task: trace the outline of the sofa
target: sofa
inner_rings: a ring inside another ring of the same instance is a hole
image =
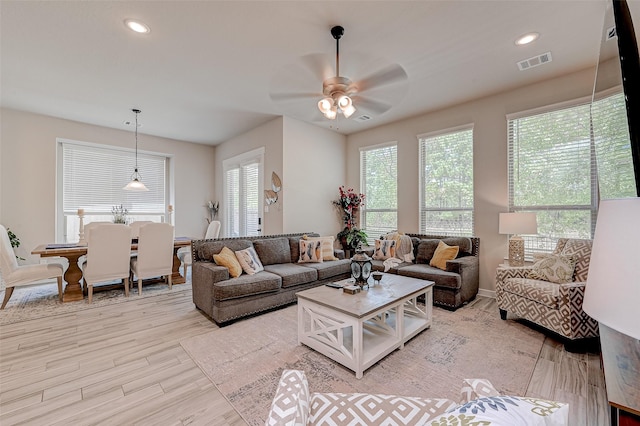
[[[336,260],[330,260],[314,263],[297,263],[300,255],[299,244],[303,236],[318,237],[318,233],[302,233],[266,236],[192,240],[192,279],[193,301],[196,306],[221,326],[241,318],[296,302],[297,292],[333,281],[345,279],[351,277],[350,259],[344,259],[343,251],[330,249]],[[220,254],[225,246],[233,252],[253,247],[265,270],[250,275],[245,273],[235,278],[230,276],[229,269],[214,262],[213,256]]]
[[[402,236],[410,241],[414,256],[404,257],[395,265],[387,269],[384,260],[374,259],[372,269],[378,271],[384,271],[410,277],[434,281],[433,296],[433,304],[451,310],[455,310],[475,298],[479,288],[479,249],[480,241],[478,237],[451,237],[409,233]],[[446,266],[445,270],[429,265],[440,242],[441,241],[450,246],[457,246],[459,249],[455,259],[446,261]],[[373,248],[366,251],[370,256],[374,255]]]
[[[559,238],[559,240],[551,256],[542,256],[535,264],[519,267],[507,266],[498,268],[496,274],[496,299],[502,320],[507,320],[507,314],[527,320],[543,327],[565,338],[565,348],[570,351],[582,350],[582,345],[590,343],[589,339],[599,336],[598,322],[585,313],[582,308],[590,261],[592,240]],[[571,259],[570,264],[556,263],[555,259],[562,260],[562,258]]]
[[[558,426],[568,424],[569,404],[527,397],[501,395],[487,379],[467,379],[463,382],[459,403],[449,399],[357,393],[310,393],[305,373],[299,370],[283,370],[265,424],[266,426],[341,425],[429,425],[434,426],[457,425],[553,425]]]

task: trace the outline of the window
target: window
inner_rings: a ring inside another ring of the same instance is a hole
[[[420,177],[420,232],[424,234],[439,235],[468,236],[474,235],[473,157],[473,127],[468,125],[463,127],[426,135],[419,135]]]
[[[360,153],[361,171],[361,192],[365,194],[365,199],[361,211],[361,227],[367,234],[371,242],[386,233],[397,229],[397,144],[371,147],[361,149]]]
[[[525,237],[526,252],[553,251],[558,238],[592,238],[595,227],[599,198],[634,196],[635,188],[624,102],[622,93],[602,98],[593,104],[594,121],[590,119],[590,102],[586,100],[546,111],[525,113],[508,117],[509,211],[527,211],[537,213],[538,235]]]
[[[223,161],[224,175],[224,198],[226,206],[224,211],[225,227],[226,236],[255,236],[261,234],[261,211],[262,199],[261,180],[264,149],[263,148]]]
[[[138,153],[138,165],[143,181],[150,191],[144,192],[125,191],[121,189],[130,181],[135,165],[135,152],[109,146],[60,140],[58,144],[60,165],[58,169],[58,235],[56,239],[71,242],[78,240],[79,222],[77,211],[80,207],[85,210],[84,224],[99,221],[113,221],[112,207],[121,205],[128,210],[128,221],[143,220],[164,221],[168,198],[168,156],[160,154]]]

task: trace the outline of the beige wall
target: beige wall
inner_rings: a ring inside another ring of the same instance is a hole
[[[113,129],[8,109],[1,109],[0,150],[1,154],[0,185],[0,219],[3,225],[10,227],[21,238],[22,246],[17,250],[20,255],[32,261],[37,260],[27,254],[38,245],[54,241],[55,233],[56,165],[56,138],[133,148],[134,140],[132,132]],[[140,134],[139,139],[139,150],[159,152],[172,155],[174,177],[175,198],[171,202],[175,208],[174,220],[176,227],[176,235],[191,236],[203,236],[206,229],[207,210],[204,206],[206,201],[214,198],[214,170],[215,156],[214,147]]]
[[[418,149],[417,135],[472,123],[474,124],[474,185],[475,233],[480,239],[480,288],[485,291],[494,291],[495,269],[507,254],[507,236],[498,234],[498,213],[508,211],[506,114],[527,110],[590,95],[592,91],[595,71],[590,69],[551,80],[505,92],[499,94],[351,135],[347,139],[347,184],[359,189],[359,147],[394,141],[398,142],[398,203],[399,207],[398,226],[400,231],[417,233],[419,224]]]
[[[215,165],[216,193],[220,202],[220,211],[223,224],[221,231],[223,237],[225,230],[224,221],[223,178],[223,161],[238,155],[260,148],[265,148],[263,174],[263,180],[266,189],[270,187],[271,175],[273,171],[283,178],[283,157],[282,153],[283,129],[283,117],[279,117],[225,142],[216,147],[216,161]],[[262,212],[262,231],[264,235],[283,233],[283,218],[282,209],[272,208],[267,212]]]
[[[283,207],[284,232],[288,233],[313,231],[325,235],[336,235],[341,229],[340,217],[332,203],[338,197],[338,187],[345,184],[345,169],[346,137],[335,132],[305,123],[285,116],[283,145],[284,159],[283,191],[285,195]]]

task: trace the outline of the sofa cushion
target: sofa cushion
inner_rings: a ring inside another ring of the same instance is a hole
[[[424,425],[426,421],[445,413],[457,405],[452,401],[447,399],[430,399],[415,397],[404,397],[400,396],[354,393],[311,393],[309,424],[319,425]]]
[[[244,272],[250,275],[252,275],[265,269],[264,268],[254,248],[250,246],[249,248],[235,252],[236,257]]]
[[[308,240],[302,239],[299,241],[300,253],[298,263],[314,263],[323,262],[322,247],[322,242],[317,240]]]
[[[262,271],[252,275],[248,275],[244,274],[236,278],[214,283],[213,288],[213,293],[214,299],[219,301],[232,299],[252,295],[277,291],[280,289],[282,281],[281,277],[266,271]]]
[[[274,264],[265,266],[265,270],[281,277],[282,279],[282,287],[285,288],[301,284],[312,282],[317,280],[317,271],[314,269],[295,264],[290,263],[286,264]]]
[[[575,266],[575,261],[572,256],[556,255],[551,254],[541,259],[537,260],[528,274],[527,278],[547,281],[559,284],[572,282]]]
[[[446,271],[446,265],[447,261],[455,259],[459,251],[459,246],[451,246],[442,241],[440,241],[436,249],[432,258],[429,263],[429,265]]]
[[[423,264],[428,264],[432,258],[434,253],[437,248],[440,241],[439,239],[422,239],[418,244],[416,258],[416,263]]]
[[[267,238],[254,240],[253,244],[260,259],[264,266],[274,264],[291,263],[289,242],[287,237],[280,237],[276,238]]]
[[[527,397],[507,396],[494,396],[476,399],[460,406],[455,409],[432,420],[428,425],[516,425],[539,426],[559,426],[568,424],[569,404]]]
[[[243,271],[242,267],[238,261],[234,252],[227,247],[223,247],[219,254],[213,254],[213,259],[217,265],[225,267],[229,270],[229,274],[233,279],[241,275]]]
[[[502,287],[503,291],[517,295],[535,302],[540,303],[553,309],[558,309],[560,301],[560,285],[546,281],[524,278],[508,278],[503,283]]]
[[[303,266],[308,268],[312,268],[316,270],[318,276],[317,280],[322,280],[337,276],[352,271],[350,266],[351,260],[349,259],[340,259],[342,260],[324,262],[320,263],[304,263]]]
[[[227,239],[229,240],[211,241],[207,241],[198,245],[197,252],[197,259],[204,260],[213,261],[213,255],[220,253],[223,247],[227,247],[233,252],[253,246],[251,241],[243,239]]]
[[[408,266],[398,269],[398,275],[407,276],[432,281],[434,281],[437,287],[446,287],[454,289],[459,289],[461,285],[461,278],[459,274],[445,271],[423,264],[417,264]]]
[[[473,249],[472,240],[467,237],[448,237],[441,240],[449,246],[459,246],[459,253],[457,257],[462,257],[460,256],[472,254]]]

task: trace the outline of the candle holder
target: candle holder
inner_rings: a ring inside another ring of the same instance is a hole
[[[83,220],[84,218],[84,211],[79,210],[78,212],[79,222],[79,239],[78,244],[81,245],[87,245],[87,243],[85,239],[84,224]]]

